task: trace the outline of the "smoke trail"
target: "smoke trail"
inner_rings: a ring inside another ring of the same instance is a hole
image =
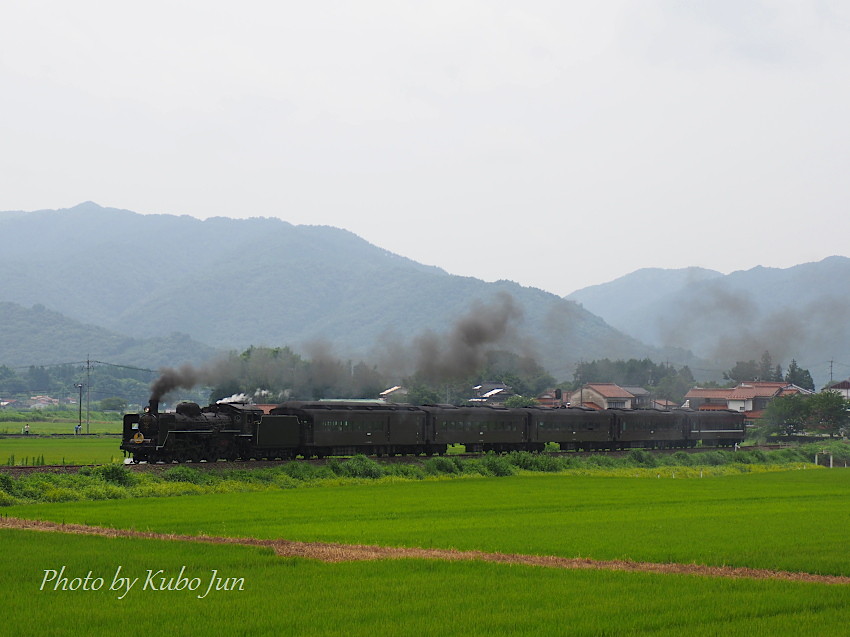
[[[150,400],[154,401],[158,401],[167,393],[177,388],[190,389],[199,383],[205,375],[203,371],[199,370],[188,364],[184,364],[178,368],[164,368],[160,370],[160,376],[152,383]]]
[[[290,391],[302,397],[342,396],[361,397],[375,395],[386,383],[385,377],[376,366],[341,360],[332,353],[330,343],[315,341],[304,346],[310,359],[305,360],[288,348],[251,348],[245,353],[198,367],[186,364],[176,368],[163,368],[151,387],[151,400],[160,400],[165,394],[178,388],[189,389],[197,385],[237,385],[242,391],[269,390],[283,400]],[[446,334],[426,332],[414,339],[412,347],[394,343],[392,349],[394,361],[392,368],[413,367],[421,378],[436,382],[460,379],[478,371],[485,365],[488,352],[495,345],[506,346],[516,337],[514,327],[523,314],[511,294],[502,292],[488,304],[476,302],[467,314],[456,321]]]
[[[503,342],[513,335],[514,323],[522,317],[522,311],[509,293],[501,292],[489,306],[476,301],[468,314],[457,321],[447,336],[441,336],[429,331],[415,339],[417,373],[427,379],[436,381],[440,380],[461,378],[477,371],[484,364],[488,346]]]

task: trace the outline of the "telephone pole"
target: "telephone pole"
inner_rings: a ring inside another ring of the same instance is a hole
[[[87,357],[86,366],[86,374],[87,378],[86,387],[86,433],[89,434],[90,432],[90,391],[91,383],[90,379],[91,367],[91,362],[90,357]]]
[[[77,383],[74,385],[79,391],[78,407],[79,415],[79,429],[82,430],[82,390],[85,384],[81,383]]]

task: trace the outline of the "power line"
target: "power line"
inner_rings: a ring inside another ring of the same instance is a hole
[[[119,368],[150,373],[155,374],[160,373],[156,370],[126,365],[117,364],[98,360],[87,360],[83,361],[78,361],[62,363],[37,364],[33,364],[22,366],[15,366],[9,369],[50,368],[59,367],[82,366],[89,366],[93,364],[104,365],[110,367]]]

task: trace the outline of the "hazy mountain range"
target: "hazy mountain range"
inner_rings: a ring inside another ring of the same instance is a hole
[[[575,292],[566,299],[507,281],[491,283],[450,275],[439,268],[422,265],[374,246],[347,231],[329,227],[297,226],[270,218],[198,220],[187,216],[141,215],[88,202],[66,210],[0,212],[0,325],[0,363],[12,366],[84,360],[88,356],[121,364],[156,366],[203,361],[219,352],[256,345],[291,346],[308,354],[313,350],[408,369],[415,349],[428,341],[422,335],[443,335],[472,326],[499,328],[492,345],[533,356],[557,378],[570,381],[577,361],[601,358],[644,358],[692,366],[698,376],[717,377],[736,360],[759,358],[766,348],[784,365],[794,356],[804,366],[827,360],[850,362],[850,339],[839,312],[846,305],[850,260],[838,257],[785,270],[755,269],[726,276],[707,270],[642,270],[612,282]]]
[[[758,267],[725,275],[714,271],[697,268],[673,270],[643,269],[608,283],[579,290],[566,297],[605,319],[610,325],[653,347],[684,347],[703,359],[719,361],[758,360],[764,351],[769,351],[775,361],[786,367],[792,358],[811,371],[819,385],[828,381],[831,367],[834,378],[846,378],[850,372],[850,332],[847,319],[850,308],[850,258],[833,256],[816,263],[807,263],[784,269]]]
[[[450,275],[438,268],[425,266],[374,246],[347,231],[329,227],[291,225],[278,219],[256,218],[245,220],[218,218],[201,221],[187,216],[147,215],[107,208],[88,202],[69,209],[0,213],[4,249],[0,258],[0,319],[16,316],[16,330],[4,329],[0,341],[0,364],[21,365],[83,360],[88,354],[124,364],[155,365],[175,340],[173,366],[191,357],[209,357],[211,350],[240,350],[251,345],[290,346],[309,352],[312,347],[347,357],[397,364],[426,333],[446,333],[460,320],[490,319],[500,311],[510,310],[496,345],[535,357],[556,377],[570,379],[577,360],[601,357],[658,357],[668,355],[618,331],[574,302],[508,281],[492,283]],[[48,314],[56,319],[49,329],[43,321]],[[20,318],[21,312],[37,314],[31,321]],[[679,352],[677,359],[687,363],[688,355]],[[145,348],[158,356],[145,356]]]

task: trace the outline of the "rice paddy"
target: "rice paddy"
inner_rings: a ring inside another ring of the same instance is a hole
[[[372,635],[377,633],[428,635],[520,634],[525,635],[794,635],[841,633],[850,618],[845,580],[789,581],[765,573],[763,580],[730,569],[759,569],[850,577],[850,556],[846,556],[850,472],[808,467],[779,471],[745,465],[720,478],[694,468],[640,467],[549,473],[515,472],[502,478],[477,474],[356,478],[339,473],[316,482],[282,469],[207,480],[181,466],[172,480],[143,478],[121,486],[119,471],[84,474],[76,490],[112,489],[105,498],[0,506],[0,516],[162,533],[170,537],[97,537],[67,533],[0,529],[0,604],[9,611],[8,627],[21,634],[116,634],[129,630],[165,630],[173,634],[195,634],[202,625],[225,634]],[[121,599],[108,588],[118,567],[143,585],[148,571],[197,581],[197,590],[134,588]],[[393,560],[324,562],[285,555],[310,554],[315,542],[372,546],[363,556],[393,552]],[[42,578],[63,566],[65,578],[103,577],[101,590],[53,590]],[[440,551],[473,551],[531,557],[494,563],[478,559],[440,559]],[[171,535],[252,538],[263,546],[200,543]],[[574,559],[626,562],[629,570],[563,568]],[[279,537],[298,542],[302,553],[274,553]],[[418,547],[426,553],[401,553],[379,547]],[[638,572],[637,562],[659,565],[656,572]],[[198,597],[216,576],[226,583]],[[81,604],[90,609],[82,622],[73,618]],[[162,497],[169,490],[196,495]],[[713,568],[733,576],[710,576]],[[243,589],[226,587],[241,578]]]

